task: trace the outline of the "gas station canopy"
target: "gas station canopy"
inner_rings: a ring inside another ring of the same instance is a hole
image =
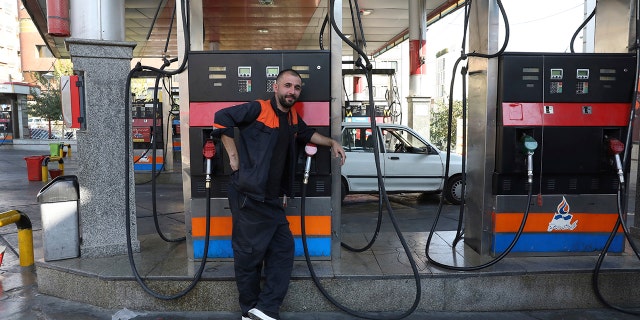
[[[328,9],[328,0],[259,0],[209,1],[203,0],[202,9],[204,25],[204,49],[231,50],[320,50],[319,37]],[[134,52],[134,58],[162,58],[168,35],[170,37],[166,57],[177,57],[177,35],[176,20],[172,18],[176,1],[168,0],[124,0],[125,41],[137,43]],[[366,44],[365,51],[371,55],[381,52],[408,38],[409,12],[409,0],[390,1],[386,0],[343,1],[343,27],[342,32],[346,35],[354,35],[354,26],[359,30],[358,26],[352,22],[351,4],[355,15],[356,4],[360,12]],[[55,37],[47,34],[47,11],[46,0],[22,0],[23,4],[52,53],[58,58],[70,58],[63,37]],[[464,4],[464,0],[427,0],[425,9],[427,21],[431,23]],[[326,40],[331,25],[327,25],[324,30]],[[345,55],[351,55],[351,48],[345,48]],[[192,6],[192,11],[197,10]]]

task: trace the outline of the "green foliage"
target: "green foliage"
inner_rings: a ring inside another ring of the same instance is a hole
[[[51,135],[51,121],[62,120],[62,115],[61,94],[59,86],[61,75],[70,75],[73,71],[70,60],[57,60],[54,65],[53,77],[50,79],[45,78],[42,74],[36,73],[32,73],[33,77],[40,83],[42,87],[38,89],[33,88],[30,90],[31,98],[28,107],[28,114],[35,117],[40,117],[47,120],[49,123],[49,132]]]
[[[48,86],[47,90],[39,91],[35,89],[31,89],[32,101],[28,106],[28,111],[29,115],[43,118],[49,121],[61,120],[62,115],[61,100],[60,90],[59,89]]]
[[[448,137],[447,137],[449,126],[449,106],[448,101],[438,101],[434,107],[431,114],[430,137],[431,142],[437,146],[441,150],[446,150],[447,142]],[[453,152],[456,145],[457,124],[457,120],[462,118],[462,101],[454,101],[452,111],[451,134],[451,143],[450,147]]]
[[[153,95],[149,94],[148,89],[149,87],[147,83],[147,79],[141,78],[133,78],[131,81],[131,92],[138,100],[151,101],[153,100]]]
[[[73,66],[70,59],[58,59],[54,64],[54,73],[55,79],[59,79],[61,76],[68,75],[72,75],[73,73]]]

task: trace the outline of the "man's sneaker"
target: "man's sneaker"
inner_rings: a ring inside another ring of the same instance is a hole
[[[276,319],[269,316],[263,313],[263,312],[256,308],[253,308],[248,311],[250,319],[255,320],[276,320]]]
[[[250,320],[252,319],[248,316],[244,316],[244,314],[241,319],[242,320]]]

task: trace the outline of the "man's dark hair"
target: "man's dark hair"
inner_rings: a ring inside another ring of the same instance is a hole
[[[281,71],[280,71],[276,79],[277,80],[279,80],[283,74],[287,73],[295,75],[301,79],[303,78],[301,76],[296,70],[292,69],[285,69]]]

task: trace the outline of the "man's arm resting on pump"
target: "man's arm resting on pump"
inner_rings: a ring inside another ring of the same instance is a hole
[[[235,139],[228,136],[223,134],[222,136],[221,134],[221,140],[224,146],[230,161],[230,166],[233,171],[237,171],[239,168],[239,160],[236,145],[234,140]]]
[[[316,132],[311,136],[310,142],[319,145],[331,147],[333,151],[335,157],[339,157],[341,160],[341,165],[343,165],[346,159],[346,155],[344,150],[340,143],[333,139],[325,136]]]

